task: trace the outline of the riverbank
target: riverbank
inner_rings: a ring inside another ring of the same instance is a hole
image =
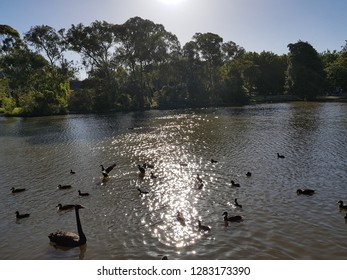
[[[252,96],[249,100],[251,104],[274,103],[288,102],[303,101],[303,100],[293,95],[280,95],[262,96],[256,95],[258,96]],[[347,95],[343,95],[335,96],[329,95],[327,96],[317,96],[315,100],[312,101],[316,102],[347,102]],[[20,108],[16,108],[13,112],[13,114],[5,114],[3,108],[0,107],[0,116],[13,117],[31,117],[27,115],[22,115],[20,112]],[[73,111],[75,112],[69,112],[66,114],[85,114],[85,112],[79,112]],[[159,110],[161,109],[159,108],[155,108]],[[127,111],[129,110],[125,110],[123,111]],[[97,112],[93,112],[91,113],[95,113]],[[34,115],[37,116],[39,115]]]

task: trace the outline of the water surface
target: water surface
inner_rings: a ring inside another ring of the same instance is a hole
[[[336,203],[339,199],[347,202],[346,179],[347,159],[347,103],[286,103],[227,108],[191,110],[154,111],[135,113],[119,113],[99,116],[91,115],[76,115],[34,118],[0,118],[0,190],[1,194],[0,217],[0,259],[159,259],[161,255],[168,255],[170,259],[347,259],[347,224],[344,219],[345,211],[340,211]],[[77,231],[74,211],[59,212],[55,206],[59,203],[65,204],[78,203],[86,206],[80,212],[83,229],[88,239],[87,246],[64,251],[51,246],[47,236],[58,229]],[[231,215],[243,215],[244,222],[224,224],[222,214],[225,210]],[[145,177],[140,179],[137,165],[146,162],[154,164],[154,169],[147,169]],[[113,162],[117,164],[107,180],[103,180],[100,165],[110,166]],[[296,189],[301,187],[313,188],[317,193],[312,196],[297,196]],[[30,218],[16,221],[14,213],[17,209],[21,213],[31,213]],[[198,231],[198,220],[211,227],[211,232],[204,233]],[[183,226],[176,219],[177,210],[184,215],[186,222]],[[11,187],[26,187],[26,192],[11,194]],[[72,184],[71,190],[57,190],[58,184]],[[203,180],[204,186],[199,190],[196,183],[197,173]],[[89,197],[78,197],[78,190],[91,193]],[[241,188],[231,188],[231,179],[240,184]],[[149,191],[149,195],[139,195],[137,188]],[[233,204],[235,197],[243,207],[237,209]],[[150,179],[150,171],[157,175],[156,179]],[[277,157],[277,152],[286,156],[283,160]],[[249,171],[253,173],[251,177],[244,175]],[[70,168],[77,173],[70,175]],[[211,163],[212,158],[219,162]]]

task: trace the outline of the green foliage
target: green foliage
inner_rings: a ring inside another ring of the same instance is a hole
[[[64,114],[68,112],[99,112],[113,110],[140,110],[154,108],[178,108],[241,105],[246,104],[253,100],[272,100],[279,95],[285,97],[284,92],[292,94],[301,99],[313,99],[325,90],[332,92],[342,92],[347,90],[347,45],[339,52],[326,52],[320,55],[309,43],[300,41],[294,44],[289,44],[289,54],[280,56],[269,52],[249,52],[232,41],[226,42],[219,35],[212,33],[197,33],[182,48],[176,36],[165,30],[164,26],[135,16],[121,25],[98,21],[93,22],[88,26],[81,24],[73,25],[68,29],[55,30],[48,25],[34,26],[24,36],[24,43],[16,30],[6,25],[0,25],[0,105],[7,114],[36,115]],[[77,87],[70,91],[70,80],[75,78],[76,68],[64,57],[67,51],[73,51],[82,58],[82,68],[89,76]]]
[[[323,68],[323,64],[317,52],[309,43],[300,41],[296,43],[287,45],[290,51],[288,58],[288,63],[286,85],[287,92],[302,98],[303,99],[311,100],[323,93],[324,86],[325,74]]]

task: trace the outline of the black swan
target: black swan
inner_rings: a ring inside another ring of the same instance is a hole
[[[12,187],[11,189],[12,193],[17,193],[22,192],[26,190],[26,188],[16,188]]]
[[[234,203],[235,206],[241,208],[242,208],[242,205],[237,202],[237,198],[235,198]]]
[[[311,195],[315,193],[315,190],[311,189],[301,188],[302,189],[297,189],[297,193],[298,195],[301,194],[307,195]]]
[[[109,173],[113,170],[116,165],[115,163],[105,169],[103,165],[100,165],[101,169],[102,169],[102,173],[104,177],[108,177]]]
[[[67,210],[72,209],[76,206],[72,204],[62,205],[60,202],[57,206],[59,210]]]
[[[347,204],[344,204],[342,200],[338,201],[338,202],[340,210],[341,209],[347,209]]]
[[[212,229],[210,227],[203,225],[202,225],[200,220],[198,220],[198,226],[200,231],[209,231]]]
[[[156,179],[157,177],[152,171],[150,174],[150,178],[152,179]]]
[[[79,213],[79,209],[86,208],[83,206],[78,204],[74,206],[75,210],[78,234],[71,232],[58,231],[54,233],[50,233],[48,237],[52,243],[53,243],[58,246],[67,247],[77,247],[85,244],[87,240],[85,234],[83,233],[82,226],[80,220]]]
[[[251,172],[247,172],[246,175],[247,177],[251,177],[252,173]]]
[[[285,156],[283,155],[279,155],[281,154],[277,153],[277,157],[280,158],[285,158]]]
[[[236,183],[232,180],[231,181],[232,187],[240,187],[240,184]]]
[[[60,185],[59,183],[58,188],[61,189],[69,189],[73,186],[69,185]]]
[[[78,192],[81,197],[82,196],[89,196],[89,193],[82,193],[79,189]]]
[[[70,174],[76,174],[76,172],[71,169],[70,172]]]
[[[213,159],[211,159],[211,163],[218,163],[218,161]]]
[[[14,213],[16,214],[16,218],[19,219],[26,218],[30,216],[30,214],[19,214],[19,212],[17,211]]]
[[[228,216],[228,212],[225,212],[221,215],[224,216],[224,221],[226,222],[228,221],[233,222],[237,222],[243,220],[242,216],[238,215],[234,216]]]

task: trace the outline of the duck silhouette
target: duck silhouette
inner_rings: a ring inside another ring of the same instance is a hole
[[[202,225],[200,220],[198,220],[198,227],[200,231],[210,231],[211,229],[211,228],[205,225]]]
[[[342,209],[347,210],[347,204],[344,204],[342,200],[338,201],[337,204],[339,204],[339,208]]]
[[[224,221],[229,222],[238,222],[243,220],[242,216],[238,215],[234,216],[228,216],[228,212],[225,212],[221,215],[224,216]]]
[[[240,184],[239,183],[235,183],[232,179],[231,181],[231,186],[234,187],[240,187]]]
[[[24,214],[20,214],[19,211],[16,211],[15,214],[16,214],[16,218],[19,219],[26,218],[30,216],[30,214],[28,213]]]
[[[183,226],[184,226],[186,225],[184,216],[183,216],[182,212],[178,211],[177,212],[176,218],[179,223]]]
[[[84,206],[78,204],[73,208],[75,208],[75,212],[77,227],[78,232],[77,234],[72,232],[60,231],[60,230],[54,233],[50,233],[48,236],[49,240],[55,245],[57,246],[68,247],[77,247],[83,245],[87,242],[87,239],[82,229],[82,227],[79,214],[79,210],[85,208]]]
[[[143,195],[145,195],[149,193],[150,192],[142,190],[139,188],[136,189],[139,191],[139,195],[145,194]]]
[[[89,196],[89,193],[85,192],[87,193],[83,193],[79,190],[78,189],[79,196]]]
[[[283,155],[279,155],[281,154],[277,153],[277,157],[280,158],[285,158],[285,156]]]
[[[70,185],[63,185],[59,184],[58,187],[60,189],[69,189],[73,187]]]
[[[74,209],[75,205],[70,204],[64,205],[63,206],[60,202],[57,206],[59,210],[65,210]]]
[[[12,187],[11,189],[12,193],[17,193],[22,192],[26,190],[26,188],[16,188]]]
[[[104,177],[108,177],[110,172],[113,170],[116,165],[116,163],[115,163],[110,166],[106,168],[103,168],[105,167],[101,164],[100,166],[102,170],[102,174]]]
[[[313,195],[315,192],[315,190],[306,188],[299,188],[301,189],[297,189],[297,191],[296,191],[298,195],[300,194],[309,195]]]
[[[235,198],[234,203],[235,206],[241,208],[242,208],[242,205],[237,202],[237,198]]]

